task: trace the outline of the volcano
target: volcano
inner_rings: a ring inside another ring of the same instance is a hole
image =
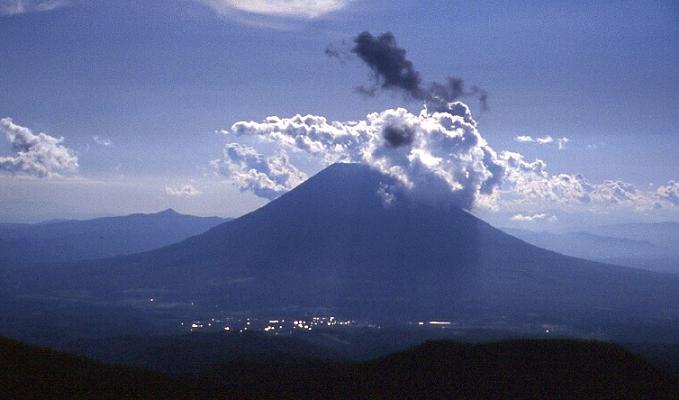
[[[25,277],[23,284],[41,290],[72,290],[107,299],[123,299],[131,293],[153,293],[160,298],[214,305],[226,310],[283,310],[322,309],[346,315],[386,318],[396,317],[485,318],[561,318],[595,316],[672,320],[679,316],[679,279],[667,275],[572,258],[530,245],[491,226],[468,212],[445,203],[423,203],[403,197],[387,203],[379,191],[390,179],[368,167],[357,164],[336,164],[327,168],[286,194],[255,211],[174,245],[139,254],[58,266],[42,271],[39,279]]]

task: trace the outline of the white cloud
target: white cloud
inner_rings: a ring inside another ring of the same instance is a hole
[[[539,213],[535,214],[529,215],[520,214],[516,214],[511,217],[511,221],[524,222],[532,222],[545,220],[551,222],[555,222],[558,220],[556,216],[552,215],[549,215],[545,213]]]
[[[290,163],[287,153],[281,149],[276,155],[266,158],[252,147],[236,143],[230,143],[225,146],[224,158],[212,161],[212,165],[222,174],[229,177],[231,181],[243,191],[249,190],[258,196],[269,199],[273,199],[295,187],[307,179],[307,175]]]
[[[247,13],[251,14],[298,18],[315,18],[342,9],[348,4],[349,0],[199,0],[212,8],[219,13],[226,14],[234,11]]]
[[[600,184],[592,185],[591,196],[593,200],[613,204],[632,203],[639,204],[643,201],[644,194],[632,184],[618,180],[606,180]]]
[[[113,145],[112,141],[108,138],[102,137],[97,135],[93,135],[95,136],[92,136],[92,140],[97,144],[107,147],[109,147]]]
[[[534,140],[531,136],[525,135],[519,135],[521,136],[517,136],[514,138],[516,142],[525,143],[534,142]]]
[[[0,119],[0,130],[4,130],[7,141],[11,144],[14,154],[10,156],[0,156],[0,170],[14,174],[18,173],[41,177],[59,175],[59,172],[75,172],[78,168],[78,158],[72,150],[63,145],[64,139],[54,137],[44,133],[35,134],[28,128],[16,124],[9,117]]]
[[[541,145],[546,145],[556,143],[559,150],[564,149],[566,145],[569,141],[569,138],[565,137],[554,139],[552,136],[548,135],[541,137],[533,137],[529,135],[519,135],[514,138],[514,140],[520,143],[533,143]]]
[[[667,184],[662,186],[657,189],[656,194],[659,199],[667,202],[675,206],[679,206],[679,181],[670,180]]]
[[[70,5],[70,2],[66,0],[0,0],[0,16],[8,16],[36,12],[45,12],[68,6]]]
[[[241,138],[258,138],[263,144],[310,157],[323,165],[339,162],[357,162],[366,164],[399,182],[398,187],[380,188],[380,195],[391,202],[396,191],[435,200],[451,201],[458,206],[466,209],[481,208],[522,211],[543,209],[556,205],[602,213],[611,207],[641,211],[657,208],[657,203],[671,205],[676,184],[654,192],[641,190],[629,183],[619,180],[608,180],[594,184],[582,175],[569,173],[550,173],[545,162],[539,159],[527,161],[522,154],[508,151],[496,152],[480,134],[468,108],[463,103],[451,103],[448,112],[429,112],[425,109],[417,115],[400,108],[367,115],[365,119],[357,121],[328,121],[324,116],[298,115],[288,118],[272,116],[260,121],[242,121],[234,123],[230,129],[222,132],[234,140]],[[239,164],[239,168],[224,168],[225,175],[233,174],[244,190],[261,191],[262,188],[275,187],[275,196],[294,187],[301,179],[287,180],[282,184],[267,172],[266,159],[249,146],[256,164],[263,165],[252,170],[247,162]],[[285,168],[302,173],[285,156]],[[250,168],[246,180],[241,174]],[[272,198],[271,193],[264,193],[266,198]],[[540,138],[545,144],[550,139]]]
[[[329,122],[323,117],[309,115],[305,116],[297,115],[291,118],[269,117],[260,123],[251,121],[236,122],[229,131],[236,136],[255,136],[284,148],[304,152],[321,160],[326,165],[335,162],[361,162],[369,165],[386,175],[393,177],[405,188],[412,193],[432,198],[441,198],[440,193],[446,193],[453,202],[463,208],[470,209],[491,194],[501,181],[504,171],[503,165],[479,133],[467,107],[461,103],[451,103],[450,111],[428,113],[425,109],[417,116],[402,108],[369,114],[365,120],[348,122]]]
[[[557,145],[559,150],[560,150],[564,149],[566,145],[570,140],[568,137],[562,137],[557,139]]]
[[[166,185],[165,190],[166,194],[173,196],[182,197],[193,197],[201,194],[202,192],[200,191],[194,186],[190,184],[184,184],[186,185],[173,186],[175,187]]]
[[[500,153],[499,157],[507,162],[507,173],[505,177],[505,185],[510,187],[504,194],[506,204],[511,198],[516,203],[526,205],[531,203],[536,206],[549,204],[576,205],[604,208],[612,206],[626,207],[638,210],[648,210],[656,206],[654,200],[655,194],[638,189],[635,185],[619,180],[605,180],[599,183],[592,183],[582,175],[565,173],[549,174],[545,161],[537,160],[528,163],[520,153],[504,151]]]

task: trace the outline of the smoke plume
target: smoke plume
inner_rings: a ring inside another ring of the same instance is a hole
[[[488,107],[488,95],[486,91],[476,86],[467,89],[463,80],[455,77],[448,77],[444,83],[436,82],[424,83],[419,72],[415,68],[413,63],[407,57],[406,50],[398,46],[394,34],[389,32],[376,36],[367,31],[361,33],[354,38],[354,45],[350,51],[366,64],[370,68],[373,80],[372,85],[356,87],[358,92],[368,96],[374,96],[381,90],[390,90],[402,93],[406,98],[425,102],[430,111],[446,112],[450,103],[464,98],[477,97],[482,111],[486,111]],[[347,58],[343,50],[335,46],[328,46],[325,51],[326,55],[343,60]]]

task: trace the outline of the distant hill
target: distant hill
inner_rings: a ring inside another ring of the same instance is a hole
[[[160,301],[183,302],[226,311],[270,311],[321,310],[359,318],[446,318],[465,321],[550,321],[580,327],[586,331],[602,329],[612,324],[631,321],[676,326],[679,319],[679,277],[581,260],[534,247],[491,226],[459,208],[410,201],[405,197],[386,205],[378,193],[388,179],[372,169],[358,164],[334,164],[294,189],[254,212],[173,245],[145,253],[94,261],[52,266],[39,274],[29,273],[16,279],[21,291],[47,292],[54,296],[66,291],[103,300],[128,302],[146,300],[152,295]],[[653,334],[649,324],[647,334]]]
[[[631,239],[648,242],[656,246],[663,247],[670,250],[678,251],[679,247],[679,222],[669,222],[651,223],[636,223],[616,224],[587,228],[587,231],[594,234],[603,235],[611,237]]]
[[[679,391],[676,379],[616,345],[594,342],[556,340],[546,341],[514,341],[480,344],[464,344],[445,341],[432,341],[408,350],[364,362],[347,362],[288,356],[241,359],[214,364],[199,374],[180,378],[128,367],[106,365],[82,358],[25,345],[6,339],[0,339],[0,357],[4,371],[0,378],[0,398],[17,399],[159,399],[224,399],[449,399],[453,398],[476,399],[544,399],[549,398],[570,399],[601,398],[624,399],[676,399]]]
[[[101,258],[141,252],[165,246],[204,232],[227,220],[215,217],[198,217],[180,214],[171,209],[153,214],[136,214],[118,217],[110,217],[87,220],[58,220],[35,224],[0,224],[0,266],[9,267],[19,265],[64,262]]]
[[[598,235],[586,232],[574,232],[560,233],[540,232],[516,229],[504,229],[504,231],[527,242],[536,246],[570,256],[634,267],[638,267],[656,271],[679,273],[679,249],[672,250],[649,242],[645,240],[606,236]]]

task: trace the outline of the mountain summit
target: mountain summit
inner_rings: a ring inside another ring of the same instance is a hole
[[[157,213],[154,215],[161,216],[176,216],[181,215],[173,209],[172,208],[168,208]]]
[[[554,319],[583,318],[588,315],[623,315],[627,318],[677,318],[679,314],[679,279],[659,274],[572,258],[535,247],[498,230],[467,212],[457,208],[401,199],[387,203],[380,192],[389,179],[366,166],[355,164],[337,164],[327,168],[288,193],[253,212],[174,245],[145,253],[56,268],[41,284],[62,290],[66,287],[119,299],[134,292],[155,293],[172,300],[216,305],[225,310],[279,310],[324,309],[352,316],[493,319],[544,316]]]

